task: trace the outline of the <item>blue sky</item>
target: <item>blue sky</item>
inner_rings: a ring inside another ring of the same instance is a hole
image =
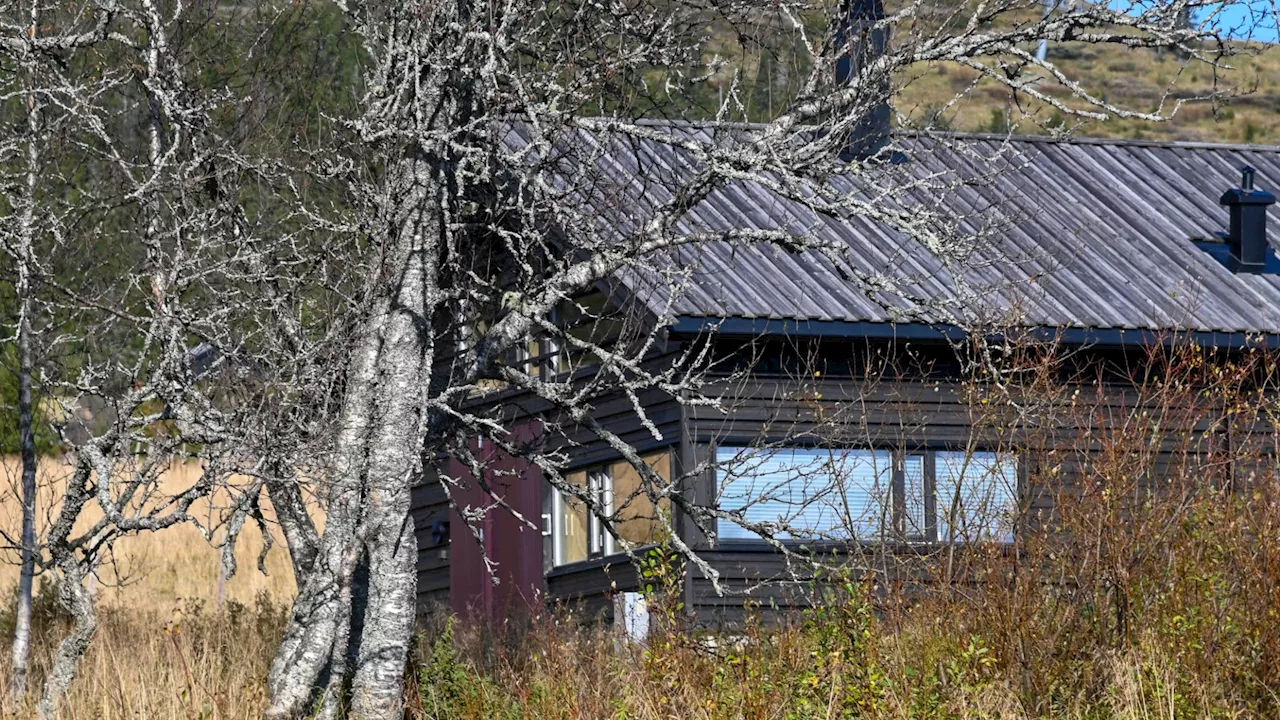
[[[1271,0],[1231,0],[1230,2],[1200,9],[1196,16],[1196,22],[1208,23],[1215,29],[1237,39],[1248,39],[1275,43],[1278,39],[1274,11]],[[1132,9],[1136,11],[1151,7],[1154,0],[1109,0],[1109,6],[1115,9]]]
[[[1248,2],[1232,3],[1224,7],[1213,22],[1217,28],[1232,36],[1270,42],[1277,42],[1277,30],[1272,6],[1268,3],[1254,1]],[[1202,14],[1208,16],[1209,11]]]

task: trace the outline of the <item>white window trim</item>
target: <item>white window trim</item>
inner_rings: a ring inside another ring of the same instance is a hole
[[[588,472],[588,487],[593,499],[599,505],[600,513],[588,512],[588,530],[589,536],[588,557],[593,558],[614,554],[614,538],[600,518],[602,516],[611,516],[613,512],[613,478],[606,468]]]
[[[563,494],[558,489],[552,488],[552,507],[550,521],[552,540],[552,546],[553,566],[559,566],[565,564],[564,556],[565,550],[565,544],[563,538],[563,530],[565,510],[565,500]]]
[[[552,568],[560,567],[615,554],[617,550],[615,538],[607,529],[597,513],[588,510],[586,527],[587,539],[587,558],[570,560],[566,557],[565,528],[565,518],[570,509],[570,502],[564,493],[552,486],[551,491],[551,511],[549,517],[544,516],[544,533],[549,533],[551,541]],[[602,514],[607,517],[614,513],[613,478],[607,468],[595,468],[587,472],[587,491],[596,501]]]

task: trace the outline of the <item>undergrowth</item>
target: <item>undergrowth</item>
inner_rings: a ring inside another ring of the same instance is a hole
[[[736,626],[696,627],[678,603],[678,587],[648,587],[655,630],[641,643],[565,607],[496,625],[443,620],[424,639],[415,660],[410,718],[599,718],[656,719],[979,718],[1164,719],[1274,717],[1280,714],[1280,582],[1280,556],[1274,536],[1273,499],[1212,493],[1182,506],[1168,535],[1110,539],[1126,544],[1111,568],[1127,567],[1125,575],[1100,572],[1087,582],[1081,572],[1093,562],[1041,546],[972,558],[970,581],[945,587],[886,583],[876,573],[859,573],[796,589],[819,602],[808,609],[783,612],[757,606]]]

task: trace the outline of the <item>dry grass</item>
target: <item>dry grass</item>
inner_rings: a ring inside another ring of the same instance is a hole
[[[1069,44],[1054,48],[1060,57],[1052,58],[1068,75],[1105,100],[1135,111],[1155,112],[1164,93],[1174,87],[1174,95],[1167,100],[1163,112],[1173,111],[1174,99],[1207,95],[1215,89],[1235,96],[1218,105],[1205,101],[1188,102],[1165,124],[1125,119],[1089,122],[1075,130],[1080,135],[1115,138],[1272,144],[1280,143],[1280,48],[1270,45],[1252,47],[1251,53],[1230,59],[1231,69],[1221,71],[1217,78],[1208,68],[1185,65],[1174,53]],[[1064,121],[1062,115],[1021,98],[1015,101],[1006,88],[984,80],[967,97],[941,116],[941,123],[955,130],[1043,134]],[[974,70],[954,65],[933,65],[904,76],[895,104],[898,110],[920,121],[932,116],[957,93],[967,89],[978,75]],[[1058,92],[1059,98],[1074,106],[1084,106]]]
[[[247,606],[229,600],[221,610],[213,610],[198,600],[179,603],[168,612],[135,609],[119,605],[103,610],[98,635],[82,663],[80,673],[59,715],[74,720],[119,720],[145,718],[160,720],[239,720],[259,717],[266,700],[265,676],[283,624],[285,609],[264,599],[257,604]],[[63,629],[63,621],[47,618],[39,629],[34,671],[39,678],[47,666],[49,653]],[[13,707],[6,694],[0,695],[0,717],[35,717],[31,703],[21,708]],[[8,677],[9,662],[6,654],[0,662],[0,672]]]
[[[263,547],[263,536],[257,527],[248,523],[237,546],[238,573],[220,586],[220,551],[192,525],[180,525],[158,533],[145,533],[123,538],[117,544],[112,558],[100,569],[97,581],[100,600],[106,606],[127,606],[132,609],[164,613],[172,610],[177,602],[193,597],[215,602],[219,599],[251,603],[263,592],[275,602],[287,602],[296,591],[285,547],[278,542],[266,558],[267,577],[257,571],[257,561]],[[0,459],[0,529],[16,538],[21,514],[16,487],[19,465],[13,457]],[[64,459],[49,458],[42,461],[38,475],[41,527],[48,523],[56,507],[57,488],[69,469]],[[199,473],[196,465],[175,464],[161,477],[160,490],[166,492],[189,487]],[[0,588],[16,586],[18,572],[15,552],[0,553]],[[219,498],[201,503],[193,510],[207,528],[216,524]],[[98,519],[91,510],[84,517],[85,524]]]
[[[120,539],[111,562],[103,564],[96,585],[102,610],[99,631],[63,710],[62,717],[105,720],[147,718],[169,720],[257,718],[264,704],[266,671],[283,623],[284,613],[295,589],[285,547],[278,543],[265,559],[270,576],[263,576],[255,566],[264,541],[258,527],[246,526],[237,553],[240,569],[236,576],[220,584],[220,551],[194,527],[185,524],[157,533],[145,533]],[[41,678],[50,654],[66,628],[52,588],[46,585],[38,596],[34,676]],[[15,490],[18,466],[13,458],[0,459],[0,528],[15,536],[20,515]],[[39,471],[41,522],[46,524],[55,509],[56,488],[68,469],[63,459],[44,459]],[[12,628],[12,605],[8,601],[0,610],[0,678],[9,676],[8,642]],[[199,468],[177,463],[162,476],[162,492],[189,486]],[[0,555],[0,588],[8,598],[18,580],[15,554]],[[32,709],[9,706],[7,693],[0,693],[0,717],[31,717]],[[217,498],[196,508],[207,526],[219,510]]]
[[[1162,97],[1173,87],[1173,94],[1165,103],[1164,112],[1172,112],[1175,99],[1208,95],[1215,90],[1234,96],[1217,105],[1206,101],[1187,102],[1167,123],[1122,119],[1091,121],[1076,130],[1079,135],[1116,138],[1272,144],[1280,143],[1280,48],[1273,45],[1249,45],[1247,53],[1228,59],[1229,69],[1220,69],[1216,76],[1211,68],[1187,64],[1174,53],[1068,43],[1052,47],[1051,59],[1069,76],[1103,99],[1134,111],[1155,112]],[[1064,121],[1062,115],[1021,98],[1016,101],[1005,87],[983,80],[970,94],[941,116],[941,125],[957,130],[1001,133],[1010,129],[1021,134],[1043,134]],[[901,87],[894,103],[899,111],[923,123],[960,92],[966,91],[978,76],[975,70],[947,63],[917,68],[900,78]],[[1075,107],[1085,107],[1059,91],[1058,98]],[[1055,90],[1054,83],[1044,83],[1045,89]]]
[[[734,633],[735,642],[713,646],[684,631],[657,634],[646,646],[634,645],[598,624],[576,624],[564,613],[548,614],[518,628],[450,628],[422,647],[409,703],[411,719],[490,720],[626,718],[630,720],[833,720],[840,717],[885,720],[1028,720],[1035,717],[1068,720],[1177,720],[1276,716],[1274,666],[1242,667],[1252,657],[1187,643],[1177,646],[1166,628],[1151,626],[1132,645],[1095,642],[1076,647],[1031,645],[1035,655],[1025,667],[999,623],[976,621],[971,604],[987,600],[981,592],[965,601],[925,602],[906,614],[875,614],[866,595],[848,594],[822,612],[791,615],[782,626],[751,625]],[[1223,665],[1221,674],[1205,672],[1197,663],[1209,656]],[[1257,673],[1253,683],[1241,682],[1239,671]],[[1028,686],[1049,681],[1047,693]]]

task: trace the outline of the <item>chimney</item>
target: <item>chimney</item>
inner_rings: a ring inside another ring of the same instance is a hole
[[[1276,197],[1270,192],[1254,188],[1254,168],[1245,165],[1242,169],[1241,187],[1227,190],[1220,199],[1220,204],[1230,208],[1230,228],[1228,238],[1231,269],[1236,272],[1261,273],[1264,269],[1271,251],[1266,234],[1266,217],[1268,207],[1276,202]]]
[[[875,26],[885,18],[882,0],[847,0],[847,11],[841,19],[836,35],[836,81],[838,86],[848,84],[865,65],[884,53],[889,39],[887,28]],[[889,103],[890,85],[886,77],[866,89],[855,110],[863,115],[852,130],[846,147],[841,154],[842,161],[865,160],[876,155],[890,143],[891,113]]]

